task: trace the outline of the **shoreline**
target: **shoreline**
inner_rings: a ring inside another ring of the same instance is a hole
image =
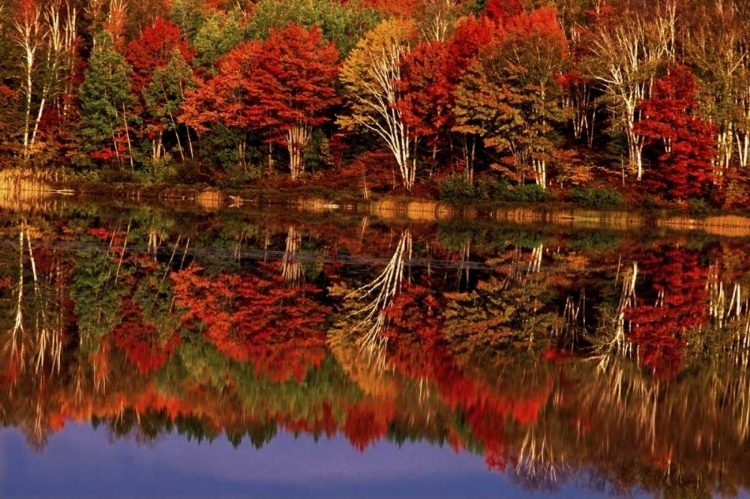
[[[392,194],[376,194],[365,200],[359,192],[336,192],[315,186],[303,185],[293,188],[273,188],[219,189],[202,185],[184,185],[109,183],[78,181],[64,182],[29,182],[26,186],[20,182],[15,185],[0,185],[0,197],[6,207],[21,206],[52,196],[59,196],[96,199],[100,198],[144,201],[192,203],[208,210],[253,206],[258,207],[293,207],[298,210],[315,213],[342,211],[374,216],[381,219],[400,219],[418,222],[432,222],[456,219],[488,219],[523,224],[538,223],[583,228],[630,230],[646,228],[661,228],[683,232],[699,231],[714,235],[733,237],[750,237],[750,213],[718,211],[697,216],[684,211],[661,207],[648,210],[623,207],[609,210],[589,208],[559,201],[539,203],[497,203],[457,204],[428,198],[410,197]]]

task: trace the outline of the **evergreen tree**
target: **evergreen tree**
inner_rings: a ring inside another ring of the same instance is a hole
[[[121,167],[125,159],[130,156],[131,161],[128,119],[126,111],[131,85],[129,77],[132,71],[123,56],[115,50],[112,36],[103,30],[96,35],[88,68],[85,72],[85,80],[80,88],[80,101],[83,112],[82,125],[82,134],[85,140],[84,149],[94,160],[110,160],[115,158]]]

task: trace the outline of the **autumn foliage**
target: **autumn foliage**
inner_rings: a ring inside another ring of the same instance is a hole
[[[189,97],[183,121],[199,131],[205,131],[208,123],[220,123],[257,131],[263,134],[267,141],[279,143],[288,149],[292,180],[296,180],[304,170],[303,149],[310,139],[313,129],[330,119],[324,112],[338,101],[333,85],[337,76],[338,52],[333,44],[324,42],[319,28],[308,30],[293,24],[279,30],[273,30],[265,42],[247,42],[234,49],[220,61],[218,75],[205,84]]]
[[[255,277],[243,277],[225,274],[214,276],[205,275],[199,268],[193,266],[174,274],[176,304],[183,308],[182,322],[185,326],[203,324],[207,338],[218,350],[231,359],[244,362],[252,362],[257,372],[278,380],[290,378],[303,379],[309,368],[319,365],[325,356],[323,348],[326,336],[320,326],[325,319],[327,308],[315,300],[316,289],[310,286],[287,287],[282,277],[268,274]]]
[[[736,0],[685,1],[459,0],[314,0],[202,1],[192,2],[97,1],[83,9],[77,1],[7,0],[0,12],[0,72],[0,152],[3,163],[21,162],[32,169],[62,167],[85,180],[178,183],[204,182],[214,187],[281,186],[277,172],[288,172],[289,180],[351,193],[401,189],[422,196],[456,196],[465,201],[502,202],[514,197],[515,187],[534,183],[547,197],[570,200],[567,189],[579,187],[626,191],[625,202],[635,204],[651,200],[683,209],[695,197],[728,209],[739,208],[749,195],[746,171],[750,164],[750,34],[750,12]]]
[[[652,97],[643,101],[641,107],[645,117],[635,127],[636,133],[646,138],[656,157],[654,168],[647,173],[646,180],[654,192],[660,192],[670,197],[678,199],[703,196],[711,184],[715,174],[713,164],[715,159],[717,127],[698,116],[698,105],[695,94],[696,90],[695,78],[688,67],[671,68],[669,74],[655,81]]]

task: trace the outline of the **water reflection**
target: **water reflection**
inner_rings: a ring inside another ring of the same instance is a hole
[[[69,420],[105,428],[113,440],[128,436],[149,445],[173,432],[203,442],[224,436],[235,446],[265,447],[282,433],[346,439],[353,448],[367,452],[377,442],[427,442],[482,456],[492,473],[503,473],[526,486],[544,489],[583,479],[591,487],[625,492],[639,489],[666,494],[735,493],[748,487],[750,472],[750,376],[747,369],[750,349],[749,257],[744,241],[724,239],[681,240],[667,234],[589,233],[564,233],[552,227],[535,230],[470,221],[460,228],[438,225],[407,225],[344,217],[308,220],[282,215],[169,213],[151,209],[115,210],[94,206],[79,206],[51,213],[9,214],[0,229],[0,308],[0,416],[4,425],[20,429],[31,447],[41,449]]]

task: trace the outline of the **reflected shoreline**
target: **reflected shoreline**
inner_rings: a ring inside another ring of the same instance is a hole
[[[0,232],[0,409],[4,426],[21,430],[31,448],[40,450],[70,421],[102,426],[115,440],[129,436],[145,446],[175,431],[189,440],[214,441],[222,435],[234,445],[263,448],[281,432],[318,437],[343,436],[353,448],[367,453],[376,442],[425,442],[483,456],[488,468],[536,490],[560,486],[585,473],[618,492],[735,494],[750,487],[750,325],[750,256],[743,240],[673,238],[667,235],[600,231],[553,231],[493,225],[415,225],[365,218],[301,222],[281,213],[258,218],[237,212],[177,214],[149,208],[126,210],[91,205],[6,218]]]

